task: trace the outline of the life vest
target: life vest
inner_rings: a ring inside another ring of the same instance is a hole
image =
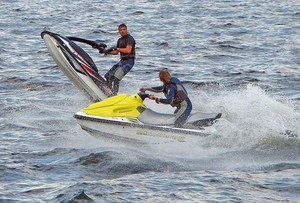
[[[126,36],[119,38],[118,42],[117,43],[117,47],[120,48],[126,48],[126,47],[129,43],[132,47],[131,53],[127,54],[121,53],[120,54],[121,59],[126,59],[126,60],[130,58],[135,58],[135,43],[136,45],[134,38],[129,34],[126,35]]]
[[[176,89],[173,102],[172,101],[171,106],[178,106],[182,102],[188,98],[187,92],[181,82],[176,78],[172,77],[170,83],[166,84],[164,87],[163,92],[167,98],[168,91],[170,87],[170,84],[174,84]]]

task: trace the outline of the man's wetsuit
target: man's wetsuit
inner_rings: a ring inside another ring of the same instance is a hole
[[[157,102],[165,104],[169,104],[172,106],[177,108],[174,113],[176,114],[175,126],[178,127],[182,127],[182,126],[186,121],[190,114],[192,110],[192,104],[189,98],[186,90],[179,79],[172,77],[169,83],[164,83],[164,85],[150,88],[148,90],[155,92],[162,92],[164,93],[166,98],[165,99],[161,98],[158,99]]]

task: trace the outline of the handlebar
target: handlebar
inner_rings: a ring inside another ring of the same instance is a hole
[[[144,99],[149,97],[149,94],[146,94],[145,91],[140,91],[138,94],[144,102]]]

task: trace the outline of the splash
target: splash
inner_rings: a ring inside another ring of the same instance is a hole
[[[288,101],[279,101],[260,88],[252,85],[247,85],[246,88],[242,88],[234,91],[223,91],[218,94],[219,95],[209,99],[207,95],[201,95],[202,101],[199,102],[206,105],[200,107],[204,109],[210,109],[213,111],[219,111],[223,113],[223,119],[215,124],[214,126],[217,130],[219,136],[223,138],[218,142],[214,141],[214,146],[230,147],[235,146],[247,146],[251,148],[254,146],[260,145],[260,143],[268,143],[268,140],[273,143],[275,139],[279,140],[292,138],[298,138],[300,134],[300,130],[299,126],[300,120],[300,114],[294,110],[293,105]]]

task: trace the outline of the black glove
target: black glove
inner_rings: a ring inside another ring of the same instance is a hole
[[[107,50],[110,52],[118,49],[117,48],[117,47],[112,47]]]
[[[117,47],[112,47],[108,49],[104,49],[98,52],[100,53],[104,53],[106,55],[111,53],[109,52],[115,51],[113,50],[117,50]]]
[[[110,53],[111,51],[106,49],[103,49],[99,50],[100,55],[101,54],[104,53],[106,55]]]

